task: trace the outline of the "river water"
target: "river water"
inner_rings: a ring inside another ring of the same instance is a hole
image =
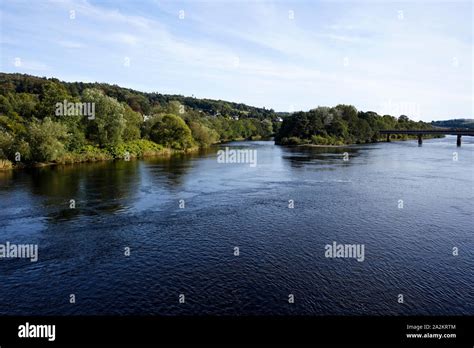
[[[23,258],[0,258],[0,315],[136,314],[141,315],[424,315],[474,315],[474,138],[464,137],[462,147],[457,148],[454,136],[441,139],[425,140],[421,147],[414,141],[370,144],[338,148],[280,147],[269,141],[230,143],[192,155],[180,155],[167,159],[152,159],[72,165],[0,173],[0,243],[38,244],[38,262]],[[257,150],[257,165],[218,163],[215,151],[224,148]],[[326,246],[334,243],[364,245],[364,261],[348,257],[326,258]],[[289,303],[289,294],[294,296],[294,303]],[[72,293],[76,303],[70,303]],[[184,303],[178,302],[183,293]]]

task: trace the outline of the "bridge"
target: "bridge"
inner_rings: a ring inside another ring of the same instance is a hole
[[[387,142],[390,142],[390,134],[397,134],[418,135],[418,144],[422,146],[422,139],[423,135],[457,135],[457,146],[461,146],[461,136],[474,136],[474,130],[458,129],[434,129],[430,130],[382,130],[378,133],[387,135]]]

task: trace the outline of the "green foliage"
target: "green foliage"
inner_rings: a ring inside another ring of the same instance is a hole
[[[198,122],[192,121],[189,125],[190,131],[191,129],[192,136],[197,143],[201,147],[207,147],[219,141],[219,134],[214,130]]]
[[[328,136],[330,135],[325,136],[317,135],[313,135],[311,138],[311,143],[315,145],[344,145],[344,142],[339,138],[335,136]]]
[[[444,128],[468,129],[474,129],[474,119],[452,119],[454,120],[437,121],[433,121],[430,123],[434,126]]]
[[[303,142],[300,138],[292,136],[294,137],[285,138],[287,137],[285,137],[281,139],[281,144],[284,145],[298,145],[303,144]]]
[[[11,158],[14,152],[13,150],[14,138],[10,133],[2,131],[0,131],[0,159],[4,159]]]
[[[111,147],[107,149],[113,158],[118,158],[122,159],[126,157],[127,153],[130,157],[130,158],[151,156],[156,154],[163,153],[164,147],[152,141],[144,139],[140,139],[124,143]]]
[[[33,117],[39,101],[37,96],[35,95],[24,93],[8,93],[4,95],[0,95],[0,114],[2,114],[10,116],[14,113],[25,118],[30,119]]]
[[[126,121],[124,116],[126,108],[115,99],[107,96],[102,91],[95,89],[88,89],[84,91],[82,98],[84,102],[93,103],[95,104],[95,118],[87,121],[87,133],[88,139],[104,147],[117,145],[122,142],[122,136],[124,132]]]
[[[144,93],[113,85],[98,83],[66,83],[53,78],[49,79],[26,75],[0,73],[0,128],[14,137],[16,143],[28,144],[29,138],[28,129],[34,118],[41,120],[47,118],[66,126],[68,135],[63,144],[67,152],[77,154],[88,144],[102,148],[113,148],[125,142],[153,138],[163,144],[167,144],[178,149],[186,149],[196,144],[203,147],[222,141],[237,139],[252,139],[267,138],[274,135],[281,123],[276,121],[279,116],[272,109],[257,108],[238,103],[173,95],[164,95],[157,93]],[[89,119],[88,115],[72,114],[57,114],[58,104],[65,101],[71,103],[95,103],[95,119]],[[164,129],[158,126],[154,127],[156,122],[162,122],[164,116],[170,114],[183,119],[191,132],[191,140],[184,125],[178,126],[168,119],[172,129]],[[176,130],[181,128],[184,134],[169,135]],[[177,135],[177,140],[172,138]]]
[[[326,145],[328,144],[328,140],[327,138],[320,135],[313,135],[311,138],[311,140],[312,144],[321,145]]]
[[[92,145],[85,145],[80,149],[76,151],[72,152],[68,152],[57,158],[55,162],[63,164],[68,164],[84,162],[92,162],[108,160],[112,160],[114,158],[107,150],[96,147]]]
[[[276,144],[292,144],[296,142],[295,138],[299,139],[300,143],[305,143],[309,142],[319,145],[339,145],[346,144],[375,142],[379,140],[380,136],[379,131],[386,129],[430,129],[432,125],[422,122],[415,122],[403,115],[397,119],[388,115],[380,116],[374,112],[358,112],[352,105],[339,105],[333,108],[319,107],[308,112],[298,112],[284,119],[284,121],[275,137]]]
[[[20,136],[26,134],[26,130],[25,123],[24,119],[15,112],[11,112],[7,115],[0,115],[0,129],[4,129],[8,131],[12,134]]]
[[[35,120],[30,124],[28,129],[30,150],[31,152],[31,157],[33,161],[42,162],[47,162],[54,161],[65,153],[65,148],[64,143],[68,136],[66,127],[59,123],[52,121],[48,116],[41,121]]]
[[[35,118],[42,119],[46,117],[54,118],[56,114],[56,107],[57,103],[63,103],[64,100],[72,100],[72,97],[68,93],[67,89],[61,84],[50,81],[42,86],[42,92],[40,96],[40,101],[38,105],[37,110],[35,113]]]
[[[184,120],[177,116],[172,114],[166,114],[158,117],[150,131],[150,138],[155,142],[169,148],[176,149],[185,150],[192,147],[194,142],[191,133],[191,131],[184,121]]]
[[[389,115],[380,116],[373,112],[359,112],[352,105],[338,105],[334,108],[320,107],[307,112],[287,113],[277,113],[271,109],[253,107],[239,103],[155,93],[145,93],[104,83],[69,83],[26,75],[0,73],[0,160],[15,162],[15,153],[20,152],[22,161],[69,163],[123,158],[127,151],[131,157],[140,157],[168,152],[172,149],[183,151],[195,146],[206,147],[218,142],[242,139],[259,139],[274,136],[277,144],[298,145],[302,144],[335,145],[379,141],[379,131],[385,129],[430,129],[431,125],[421,122],[415,122],[403,115],[397,118]],[[72,115],[56,114],[57,104],[65,101],[75,103],[95,103],[95,118],[79,114]]]
[[[85,145],[77,152],[84,155],[88,158],[96,160],[105,159],[112,159],[112,157],[108,151],[92,145]]]
[[[31,156],[29,144],[25,140],[21,138],[15,137],[11,134],[0,130],[0,159],[8,159],[12,161],[16,161],[15,157],[16,153],[20,154],[22,160],[30,160]]]
[[[124,141],[128,141],[140,139],[141,134],[140,129],[143,120],[141,115],[137,112],[133,111],[132,108],[125,104],[124,108],[125,108],[124,112],[125,126],[122,136]]]

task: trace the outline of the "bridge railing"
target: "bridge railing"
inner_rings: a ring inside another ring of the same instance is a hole
[[[394,129],[392,130],[380,130],[379,133],[382,134],[410,134],[417,135],[422,134],[420,135],[427,134],[438,134],[453,135],[457,135],[474,136],[474,130],[467,130],[451,129],[447,129],[425,130],[402,130]]]
[[[422,139],[423,135],[457,135],[457,146],[461,146],[461,138],[464,134],[464,136],[474,136],[474,130],[445,129],[423,130],[393,130],[383,130],[379,131],[380,134],[387,135],[387,142],[390,142],[390,134],[397,134],[418,135],[418,145],[422,145],[423,140]]]

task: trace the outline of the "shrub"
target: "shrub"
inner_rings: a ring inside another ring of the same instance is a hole
[[[201,147],[207,147],[219,141],[219,135],[216,131],[205,126],[200,123],[192,121],[194,122],[190,122],[189,127],[192,133],[192,136],[197,143]]]
[[[124,158],[127,152],[131,158],[138,157],[143,157],[155,155],[164,152],[164,147],[149,140],[141,139],[123,143],[119,145],[108,148],[108,151],[113,158]]]
[[[65,154],[65,150],[64,141],[68,138],[66,126],[62,124],[52,121],[48,116],[41,121],[36,120],[29,126],[29,143],[31,151],[31,159],[34,161],[43,162],[54,161]]]
[[[311,138],[311,140],[312,144],[319,145],[327,145],[328,143],[328,139],[322,136],[318,135],[313,135]]]
[[[177,116],[172,114],[165,114],[167,115],[160,116],[151,129],[150,133],[150,137],[155,143],[163,145],[163,146],[175,149],[185,150],[193,146],[193,140],[191,131],[184,121],[184,120]]]
[[[287,145],[298,145],[302,144],[302,140],[300,138],[296,137],[291,137],[287,138],[286,146]]]

